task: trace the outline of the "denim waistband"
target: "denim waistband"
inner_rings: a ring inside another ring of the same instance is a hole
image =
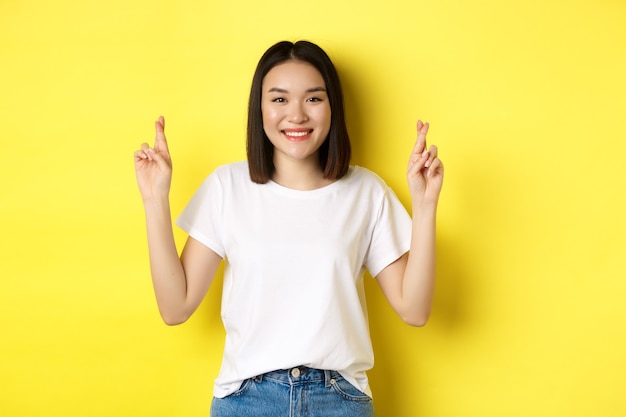
[[[322,383],[327,387],[334,383],[334,380],[341,377],[337,371],[329,370],[324,370],[302,366],[297,367],[273,371],[260,375],[254,378],[257,382],[260,382],[264,379],[269,379],[279,383],[282,383],[287,385],[307,383]]]

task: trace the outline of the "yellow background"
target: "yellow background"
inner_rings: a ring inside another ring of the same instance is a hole
[[[134,177],[132,154],[141,142],[152,140],[154,119],[164,113],[175,169],[171,201],[176,216],[204,177],[217,165],[245,158],[246,103],[252,72],[262,52],[277,40],[311,39],[326,48],[343,78],[355,163],[376,170],[408,205],[404,174],[418,116],[431,122],[430,141],[438,144],[447,169],[439,216],[439,278],[433,317],[425,329],[408,328],[392,313],[374,282],[368,281],[372,333],[377,357],[371,376],[377,414],[382,417],[626,416],[626,301],[626,161],[626,5],[622,0],[438,1],[168,1],[2,0],[0,7],[0,416],[207,416],[224,340],[219,315],[219,281],[213,286],[201,308],[187,324],[170,329],[160,322],[149,278],[143,212]],[[286,310],[313,301],[303,298],[285,301]],[[177,229],[176,239],[181,245],[186,237]]]

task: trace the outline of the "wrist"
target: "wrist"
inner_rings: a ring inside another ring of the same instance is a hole
[[[438,201],[413,200],[412,205],[412,209],[413,217],[435,217],[437,209]]]
[[[170,206],[169,199],[169,195],[165,194],[161,195],[155,195],[148,198],[144,198],[143,201],[144,209],[146,213],[155,212],[166,210],[169,212]]]

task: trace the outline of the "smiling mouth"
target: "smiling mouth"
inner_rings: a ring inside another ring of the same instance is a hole
[[[304,130],[290,131],[284,130],[280,132],[287,138],[287,139],[295,141],[307,139],[312,134],[313,130],[311,129],[309,130]]]

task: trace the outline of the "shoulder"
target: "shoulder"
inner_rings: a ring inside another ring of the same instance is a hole
[[[358,201],[365,202],[373,207],[378,206],[385,200],[386,196],[390,193],[390,189],[383,179],[379,175],[368,169],[360,166],[352,165],[349,169],[347,174],[340,180],[341,184],[340,192],[346,199],[355,197]]]
[[[247,161],[240,161],[219,166],[212,171],[207,177],[205,181],[209,183],[230,184],[235,184],[239,185],[244,184],[250,181],[248,166]]]
[[[210,175],[223,178],[226,177],[234,177],[249,176],[248,165],[247,161],[240,161],[223,165],[216,168]]]
[[[366,168],[354,165],[350,167],[347,176],[347,182],[354,184],[359,184],[365,187],[383,190],[387,188],[387,185],[383,179],[379,175],[372,171]]]
[[[249,181],[248,166],[246,161],[239,162],[231,163],[219,166],[207,175],[199,188],[199,191],[215,193],[219,190],[224,190],[241,184]]]
[[[362,197],[365,196],[372,205],[385,205],[389,203],[396,204],[396,202],[402,204],[392,187],[380,176],[376,173],[366,168],[357,166],[351,166],[349,172],[350,178],[346,188],[350,189],[357,193]]]

